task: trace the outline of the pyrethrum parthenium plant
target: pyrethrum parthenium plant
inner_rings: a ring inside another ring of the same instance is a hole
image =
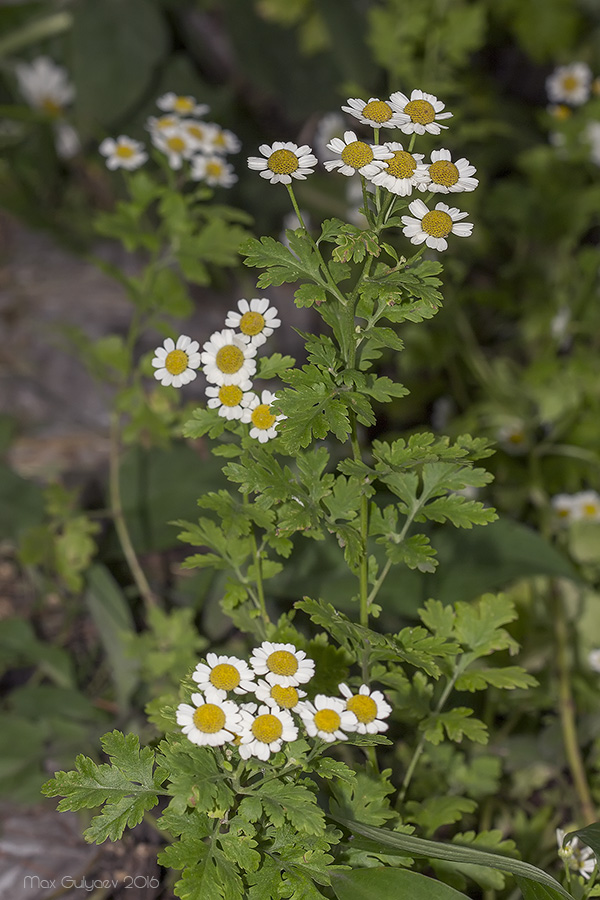
[[[366,429],[376,424],[376,406],[404,396],[406,389],[375,369],[384,352],[403,350],[395,325],[429,320],[441,306],[439,262],[423,258],[426,248],[440,252],[472,230],[461,211],[435,199],[435,194],[474,190],[474,167],[441,148],[426,156],[414,152],[417,137],[439,135],[451,115],[434,96],[415,90],[410,98],[398,92],[386,100],[350,100],[346,112],[374,130],[373,144],[349,131],[329,144],[332,156],[324,167],[362,181],[365,226],[326,219],[317,238],[307,231],[292,185],[312,174],[317,161],[309,147],[288,143],[263,144],[248,166],[287,190],[301,227],[286,232],[286,245],[268,237],[244,244],[245,264],[263,269],[258,288],[297,282],[295,301],[320,313],[324,331],[305,335],[307,363],[299,369],[289,357],[262,354],[270,334],[286,320],[265,298],[243,299],[201,349],[187,335],[156,350],[156,376],[164,385],[183,386],[203,364],[208,401],[184,427],[187,438],[210,437],[231,487],[199,498],[203,516],[196,523],[182,522],[182,540],[202,549],[187,560],[188,567],[212,567],[225,572],[222,609],[251,643],[246,656],[210,652],[182,684],[180,702],[153,704],[149,715],[165,738],[141,749],[137,736],[113,731],[102,740],[109,762],[100,765],[80,756],[76,771],[59,773],[44,787],[47,796],[63,796],[60,809],[103,808],[85,832],[89,841],[115,840],[160,804],[159,828],[173,840],[159,855],[162,866],[182,871],[175,893],[188,900],[295,898],[463,898],[467,875],[485,889],[503,890],[505,873],[515,874],[526,897],[570,897],[552,877],[513,858],[515,846],[497,831],[472,831],[478,800],[494,792],[500,775],[499,760],[481,750],[489,736],[479,716],[478,691],[528,688],[534,681],[521,668],[487,658],[517,646],[505,627],[516,615],[507,598],[489,595],[450,608],[430,599],[420,612],[421,624],[389,634],[378,628],[380,588],[398,565],[432,573],[437,561],[426,532],[428,521],[468,528],[494,520],[494,512],[464,496],[465,489],[485,485],[490,476],[476,464],[491,453],[487,441],[464,434],[454,442],[420,433],[390,441],[365,442]],[[268,581],[293,560],[301,540],[326,541],[334,538],[356,585],[343,612],[328,602],[328,583],[277,617]],[[383,127],[407,135],[408,145],[379,139]],[[274,391],[258,388],[255,383],[277,377],[288,386]],[[429,839],[443,825],[451,829],[452,844]],[[404,237],[405,256],[395,248]],[[472,693],[475,709],[463,703]]]

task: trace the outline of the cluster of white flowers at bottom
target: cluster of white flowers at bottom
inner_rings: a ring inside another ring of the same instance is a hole
[[[237,748],[242,759],[253,757],[265,761],[285,744],[296,739],[301,725],[307,735],[328,743],[347,740],[350,733],[375,734],[388,730],[386,719],[392,710],[382,693],[362,684],[356,693],[343,683],[339,685],[340,698],[317,694],[312,701],[303,699],[307,694],[299,687],[309,683],[315,672],[315,662],[292,644],[266,641],[253,650],[249,662],[232,656],[208,653],[205,661],[197,665],[192,677],[200,690],[191,695],[191,703],[181,703],[176,710],[176,720],[189,740],[198,745],[215,746],[231,745]],[[254,695],[256,703],[247,696]]]

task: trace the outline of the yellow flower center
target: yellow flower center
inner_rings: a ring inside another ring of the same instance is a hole
[[[213,139],[214,146],[222,148],[226,147],[226,140],[224,135],[222,132],[218,132]]]
[[[239,327],[242,332],[247,335],[252,336],[260,333],[265,326],[265,319],[260,313],[253,311],[247,311],[241,318]]]
[[[159,130],[166,129],[175,126],[177,123],[177,118],[173,116],[162,116],[156,120],[155,124],[155,128]]]
[[[55,117],[61,114],[62,108],[60,104],[56,100],[51,97],[47,96],[42,99],[41,104],[41,108],[50,116]]]
[[[117,146],[115,152],[115,156],[124,159],[128,159],[133,157],[135,150],[130,146],[121,144]]]
[[[213,734],[219,732],[224,726],[226,719],[225,713],[220,707],[215,704],[207,703],[196,709],[193,715],[193,720],[194,724],[199,731],[208,734]]]
[[[207,176],[217,178],[222,175],[223,171],[223,167],[221,163],[213,162],[208,162],[206,168],[206,172]]]
[[[167,354],[165,361],[165,367],[170,374],[174,375],[178,375],[184,372],[188,365],[188,356],[183,350],[177,349]]]
[[[430,165],[429,170],[429,174],[433,182],[440,185],[448,187],[455,185],[459,179],[459,172],[455,164],[447,160],[438,160]]]
[[[216,364],[219,370],[226,374],[232,374],[238,371],[243,366],[244,360],[244,353],[240,348],[234,345],[227,345],[218,350],[216,357]]]
[[[441,238],[445,237],[451,232],[453,223],[450,215],[443,211],[439,210],[434,210],[424,214],[421,225],[424,231],[428,234],[434,237]]]
[[[404,112],[409,115],[412,121],[424,125],[432,123],[435,119],[435,110],[433,106],[429,101],[423,100],[413,100],[405,105]]]
[[[292,151],[285,149],[279,149],[271,154],[267,164],[269,169],[276,174],[290,174],[296,171],[299,167],[298,157]]]
[[[392,110],[388,103],[380,100],[373,100],[365,105],[362,112],[363,116],[378,123],[383,123],[388,121],[392,116]]]
[[[179,113],[190,113],[194,108],[195,104],[190,98],[179,96],[174,100],[173,108]]]
[[[591,517],[595,516],[598,512],[598,506],[593,503],[584,503],[582,510],[585,517]]]
[[[576,89],[579,85],[578,79],[574,75],[570,74],[563,77],[563,86],[564,90],[568,91],[572,91]]]
[[[206,130],[199,125],[194,124],[186,126],[187,133],[194,138],[201,140],[205,137]]]
[[[253,723],[251,729],[254,736],[258,741],[269,744],[279,739],[282,735],[283,727],[279,718],[271,714],[265,714],[257,717]]]
[[[565,518],[569,517],[570,513],[570,509],[565,507],[556,510],[556,515],[560,518]]]
[[[279,650],[270,654],[267,659],[267,664],[271,672],[278,675],[285,676],[291,676],[295,674],[298,669],[298,662],[294,654],[284,650]]]
[[[179,153],[183,152],[186,148],[186,144],[182,137],[174,136],[167,139],[166,143],[168,148],[174,152]]]
[[[229,691],[235,689],[239,684],[241,679],[238,670],[232,664],[218,664],[212,670],[210,676],[210,681],[213,686],[221,690]]]
[[[339,729],[341,724],[341,717],[336,711],[329,709],[324,709],[317,711],[314,717],[314,722],[318,730],[328,733],[332,733]]]
[[[360,169],[373,161],[374,155],[370,146],[364,142],[360,141],[353,141],[347,145],[341,153],[341,158],[344,163],[356,169]]]
[[[285,688],[279,685],[274,685],[271,689],[270,693],[272,697],[282,709],[292,709],[298,703],[299,697],[297,690],[293,687],[289,687]]]
[[[251,420],[254,426],[262,430],[267,430],[272,427],[276,420],[276,416],[270,413],[269,405],[265,404],[260,404],[251,412]],[[286,655],[291,656],[291,653]]]
[[[400,179],[409,178],[413,175],[417,165],[416,161],[412,155],[406,151],[397,149],[394,153],[393,159],[387,160],[387,172],[393,176]]]
[[[223,406],[234,407],[239,404],[243,396],[243,392],[238,385],[225,385],[220,388],[218,395],[218,398],[221,402]]]
[[[513,444],[521,444],[524,440],[524,436],[523,432],[516,431],[511,433],[508,437],[508,441]]]
[[[359,694],[352,697],[346,702],[347,709],[355,714],[359,722],[366,724],[370,723],[376,719],[377,715],[377,706],[374,700],[368,696]]]
[[[567,106],[563,104],[558,104],[552,109],[552,114],[557,120],[562,121],[566,120],[570,117],[572,113],[571,109]]]

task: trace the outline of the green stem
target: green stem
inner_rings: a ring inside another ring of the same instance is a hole
[[[342,294],[333,278],[317,244],[306,227],[297,202],[294,191],[291,185],[286,185],[294,210],[302,228],[309,239],[318,257],[322,271],[325,277],[329,291],[336,297],[343,306],[346,306],[347,301],[344,295]]]
[[[120,439],[119,414],[114,411],[111,417],[110,440],[109,473],[109,492],[111,512],[118,538],[126,560],[148,614],[149,610],[157,605],[158,601],[148,582],[140,564],[131,539],[125,518],[123,513],[119,474],[120,464]]]
[[[563,603],[555,583],[551,581],[551,591],[554,602],[554,625],[557,653],[556,658],[558,677],[558,702],[564,748],[579,804],[581,816],[585,826],[594,822],[598,819],[588,784],[578,738],[575,714],[575,705],[571,687],[568,649],[569,645],[568,629]]]
[[[398,796],[398,803],[403,803],[405,798],[416,767],[423,752],[426,740],[425,733],[423,733],[414,751],[405,774]],[[449,680],[434,710],[434,715],[439,714],[443,708],[454,687],[455,682],[464,668],[461,659],[455,666],[454,672]]]

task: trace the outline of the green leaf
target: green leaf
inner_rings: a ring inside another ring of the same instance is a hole
[[[129,0],[125,5],[119,0],[97,0],[92,3],[76,3],[73,7],[72,50],[71,54],[73,79],[77,86],[76,109],[78,126],[89,132],[96,129],[98,124],[109,125],[121,120],[141,98],[149,86],[167,46],[167,33],[164,20],[155,4],[149,4],[144,0]]]
[[[294,235],[290,241],[290,249],[271,237],[263,237],[259,240],[251,239],[242,244],[240,251],[245,257],[244,262],[247,266],[265,268],[269,269],[258,277],[257,285],[261,288],[305,279],[322,283],[318,258],[308,239],[302,235]]]
[[[572,900],[570,894],[554,879],[543,871],[527,863],[471,847],[463,847],[426,840],[349,820],[333,815],[334,820],[343,825],[349,830],[379,843],[394,847],[400,851],[416,856],[491,867],[517,876],[525,882],[538,884],[549,890],[546,900]]]
[[[421,874],[402,869],[387,867],[359,869],[348,872],[337,872],[332,877],[332,887],[338,900],[371,900],[375,897],[385,900],[444,900],[468,900],[466,895],[443,883]]]
[[[444,738],[444,731],[451,741],[461,742],[464,737],[474,742],[483,744],[487,743],[488,735],[486,726],[479,719],[473,718],[473,710],[465,707],[456,707],[450,710],[433,714],[422,722],[420,726],[424,733],[426,740],[434,744],[439,744]]]
[[[593,850],[597,860],[600,860],[600,820],[582,828],[565,834],[563,842],[563,848],[574,838],[577,838]]]
[[[97,564],[90,567],[86,577],[87,587],[85,595],[85,601],[102,642],[109,664],[110,675],[114,685],[119,710],[124,711],[138,683],[137,664],[126,655],[127,638],[131,638],[136,633],[130,607],[113,577],[104,566]]]
[[[146,811],[152,809],[158,802],[158,792],[166,773],[155,781],[153,774],[154,754],[150,748],[140,749],[138,735],[126,735],[114,730],[101,739],[104,750],[111,759],[110,764],[97,765],[93,760],[81,755],[76,759],[76,770],[56,773],[54,778],[43,786],[42,791],[47,797],[63,796],[57,808],[61,811],[97,807],[103,805],[102,813],[94,817],[84,836],[90,842],[101,843],[108,838],[114,841],[121,837],[126,827],[132,828],[141,821]]]
[[[258,369],[255,378],[260,379],[270,379],[284,375],[295,365],[295,359],[290,356],[285,356],[278,353],[274,353],[270,356],[261,356],[258,361]]]
[[[289,822],[297,831],[315,835],[321,834],[324,829],[324,813],[317,804],[314,794],[301,784],[287,784],[276,781],[271,781],[268,791],[261,792],[259,796],[265,814],[277,828],[281,827],[285,821]]]

